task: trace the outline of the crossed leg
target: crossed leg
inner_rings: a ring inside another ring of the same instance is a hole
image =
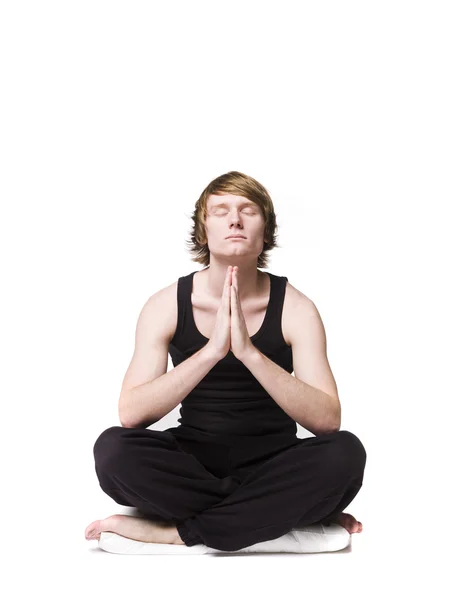
[[[359,439],[347,430],[323,436],[307,438],[263,463],[251,472],[235,490],[216,504],[190,517],[177,520],[175,525],[126,515],[113,515],[101,521],[95,521],[88,526],[85,533],[87,539],[99,539],[101,531],[113,531],[131,539],[161,543],[179,543],[190,545],[201,543],[223,550],[237,550],[258,542],[279,537],[296,526],[319,522],[338,522],[351,533],[361,531],[361,525],[350,514],[341,512],[352,500],[358,492],[362,484],[366,453]]]

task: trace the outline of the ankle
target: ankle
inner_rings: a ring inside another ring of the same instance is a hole
[[[173,544],[181,545],[185,545],[185,543],[180,536],[178,532],[176,527],[174,527],[174,533]]]

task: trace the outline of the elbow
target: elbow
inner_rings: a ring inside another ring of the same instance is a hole
[[[341,424],[341,405],[339,399],[336,399],[336,404],[334,413],[334,417],[330,422],[328,428],[328,432],[331,433],[337,432],[340,430]]]
[[[321,435],[325,435],[334,433],[338,432],[340,428],[338,427],[329,427],[319,430],[319,431],[314,433],[314,435],[318,436]]]
[[[127,428],[146,428],[152,423],[144,423],[129,421],[120,418],[120,422],[122,427]]]
[[[341,426],[341,418],[339,417],[340,418],[336,419],[330,424],[329,425],[326,431],[326,433],[334,433],[339,431]]]
[[[142,420],[138,416],[132,415],[132,409],[130,416],[128,413],[129,411],[127,409],[130,404],[129,397],[122,395],[124,396],[120,396],[118,404],[118,416],[122,427],[129,428],[146,428],[160,420],[161,417],[154,415],[147,418]]]
[[[335,433],[339,431],[341,426],[341,419],[340,418],[334,420],[330,422],[320,430],[319,434],[323,435],[328,434]]]
[[[126,399],[122,396],[120,396],[118,404],[118,415],[121,426],[128,428],[133,428],[137,426],[128,416],[126,413]]]
[[[119,412],[119,420],[122,427],[129,428],[133,428],[146,427],[149,425],[147,424],[143,424],[140,422],[128,418],[128,417],[124,412],[120,411]]]
[[[120,423],[122,427],[128,427],[126,416],[124,413],[125,412],[121,410],[121,405],[119,402],[118,411],[118,416]]]
[[[120,413],[119,415],[119,419],[121,426],[127,428],[131,428],[135,427],[135,425],[131,423],[123,416],[122,417]]]
[[[340,430],[341,424],[341,415],[339,412],[339,414],[330,425],[330,432],[336,432]]]
[[[129,419],[127,415],[123,411],[119,410],[118,412],[119,416],[119,420],[122,427],[129,428],[147,428],[151,425],[157,421],[153,420],[141,421],[133,419]]]

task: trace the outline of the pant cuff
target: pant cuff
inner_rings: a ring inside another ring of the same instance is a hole
[[[199,536],[193,535],[189,530],[189,529],[185,523],[185,521],[176,522],[176,527],[179,535],[186,546],[192,546],[203,543]]]

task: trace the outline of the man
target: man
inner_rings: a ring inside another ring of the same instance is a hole
[[[237,550],[261,541],[277,538],[297,526],[318,522],[342,524],[350,534],[362,531],[362,523],[341,510],[351,502],[362,485],[366,453],[361,441],[349,431],[340,431],[341,408],[336,385],[327,358],[324,326],[313,302],[282,277],[258,270],[266,265],[266,253],[275,246],[276,219],[270,195],[259,182],[235,170],[210,182],[195,205],[192,251],[206,268],[192,273],[152,296],[143,308],[138,321],[134,354],[124,379],[119,402],[120,426],[112,427],[101,433],[94,446],[96,470],[102,489],[120,504],[137,507],[144,517],[117,514],[91,523],[85,530],[86,539],[99,539],[101,531],[111,531],[132,539],[148,542],[192,545],[200,543],[222,550]],[[181,403],[179,426],[162,431],[147,429]],[[315,435],[304,439],[296,438],[297,422]],[[175,367],[166,373],[168,351]]]

